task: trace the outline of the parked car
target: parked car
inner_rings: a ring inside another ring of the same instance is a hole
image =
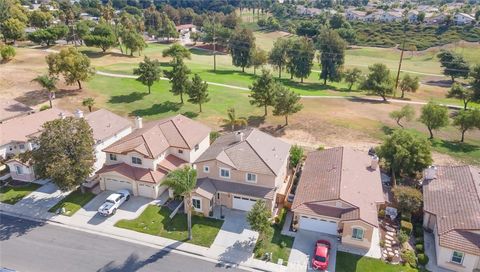
[[[130,196],[130,192],[127,190],[120,190],[108,196],[104,203],[98,208],[98,213],[104,216],[107,216],[115,214],[117,209],[125,202],[129,200]]]
[[[315,249],[312,260],[312,268],[315,270],[325,270],[328,268],[330,249],[331,245],[329,241],[323,240],[317,240],[316,244],[315,245]]]

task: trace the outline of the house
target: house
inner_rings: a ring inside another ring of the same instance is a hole
[[[345,14],[346,19],[350,21],[363,21],[366,15],[366,12],[363,11],[353,10],[350,9],[346,11]]]
[[[24,115],[31,114],[29,113],[34,113],[34,110],[28,106],[22,103],[18,102],[14,100],[2,100],[4,101],[0,101],[0,123],[1,123],[10,119]]]
[[[107,147],[103,149],[107,157],[105,164],[97,173],[100,180],[100,189],[105,190],[114,190],[127,189],[137,196],[157,198],[168,188],[161,184],[166,175],[171,171],[183,165],[193,163],[210,145],[210,128],[200,123],[181,115],[172,117],[144,124],[140,117],[135,118],[136,128],[132,133]]]
[[[443,13],[428,13],[430,14],[426,14],[424,21],[427,24],[433,25],[436,24],[443,24],[447,19],[447,15]]]
[[[460,25],[471,24],[475,22],[475,17],[469,14],[463,13],[456,13],[453,18],[454,22],[456,25]]]
[[[277,200],[283,201],[288,185],[288,166],[290,145],[277,138],[253,128],[250,128],[221,136],[211,145],[207,151],[196,160],[195,165],[198,175],[197,187],[193,194],[193,206],[196,211],[208,215],[215,206],[223,206],[227,208],[249,211],[257,200],[264,200],[269,208],[275,213]]]
[[[388,23],[394,22],[398,22],[402,20],[403,16],[401,12],[393,11],[386,11],[382,13],[381,13],[379,17],[378,16],[378,21]]]
[[[8,153],[11,158],[6,163],[9,167],[12,178],[16,180],[30,182],[37,179],[30,161],[24,162],[19,159],[16,155],[35,148],[29,139],[40,134],[42,126],[45,122],[71,115],[70,113],[56,109],[50,109],[14,119],[2,124],[1,130],[8,135],[2,134],[7,140],[6,148]],[[101,109],[84,116],[82,111],[77,110],[74,116],[77,118],[85,118],[88,124],[91,126],[95,143],[95,155],[96,161],[94,165],[94,171],[96,171],[102,166],[105,161],[105,155],[102,151],[102,148],[125,136],[131,132],[131,124],[129,120],[119,116],[105,109]]]
[[[319,15],[323,13],[322,9],[314,8],[309,8],[302,5],[297,5],[296,10],[296,11],[298,15],[311,16]]]
[[[480,170],[471,166],[439,166],[439,167],[427,169],[423,184],[424,206],[424,217],[423,224],[424,228],[433,232],[435,243],[436,260],[438,266],[455,271],[473,271],[480,268]]]
[[[409,23],[416,23],[418,21],[418,17],[419,13],[417,10],[410,10],[406,15],[407,20],[408,18]]]
[[[374,241],[378,241],[379,227],[377,211],[380,205],[384,203],[380,172],[377,157],[371,157],[365,152],[356,151],[345,147],[338,147],[309,153],[305,162],[295,195],[291,210],[294,214],[294,228],[298,230],[306,230],[320,232],[340,236],[342,244],[368,250]]]

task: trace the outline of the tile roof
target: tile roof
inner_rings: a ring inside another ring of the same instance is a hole
[[[208,136],[211,130],[210,128],[198,122],[181,115],[176,116],[160,120],[147,123],[140,129],[136,130],[130,134],[104,149],[105,152],[116,153],[120,154],[135,151],[149,158],[155,158],[170,147],[174,147],[188,149],[192,149],[204,139]]]
[[[163,169],[167,171],[171,171],[176,169],[187,163],[186,161],[177,157],[173,155],[169,154],[162,160],[158,163],[158,166]]]
[[[206,161],[217,160],[239,170],[261,174],[272,175],[279,175],[289,156],[290,145],[275,137],[253,128],[249,128],[241,131],[220,136],[197,160],[196,163]],[[243,133],[243,140],[238,140],[237,133]]]
[[[205,191],[212,191],[213,188],[215,188],[215,192],[217,191],[230,193],[237,194],[259,198],[269,199],[273,199],[274,195],[274,188],[270,188],[252,185],[244,184],[236,182],[218,180],[207,178],[201,178],[197,180],[197,189],[199,188]]]
[[[127,119],[111,112],[105,109],[99,109],[99,110],[89,113],[85,115],[85,119],[93,130],[93,137],[96,142],[106,140],[111,137],[120,132],[132,126],[132,123]]]
[[[366,153],[343,147],[339,147],[318,151],[309,153],[306,160],[292,206],[292,210],[300,210],[306,208],[300,206],[307,206],[313,204],[320,204],[324,201],[341,200],[350,204],[355,207],[357,211],[353,211],[351,209],[344,209],[344,213],[349,213],[339,217],[343,220],[347,220],[360,219],[375,226],[378,226],[377,211],[377,204],[384,202],[379,169],[373,170],[370,168],[371,162],[371,157]],[[320,216],[323,210],[316,210]]]
[[[480,256],[480,234],[471,231],[480,231],[480,170],[471,166],[438,166],[436,172],[436,178],[431,180],[425,180],[423,185],[424,203],[424,211],[428,212],[435,215],[437,220],[436,224],[440,245],[448,247],[461,249]]]
[[[6,144],[13,142],[26,142],[30,136],[32,136],[40,132],[44,123],[48,121],[51,121],[59,117],[61,113],[68,117],[72,115],[68,112],[55,108],[37,112],[32,114],[21,116],[0,123],[0,146]]]
[[[101,169],[96,172],[99,174],[110,172],[115,172],[127,177],[131,179],[155,184],[160,182],[167,174],[167,172],[161,169],[157,170],[153,170],[144,168],[136,167],[131,166],[125,163],[119,163],[121,164],[108,165],[104,165]]]

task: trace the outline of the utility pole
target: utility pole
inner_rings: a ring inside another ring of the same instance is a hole
[[[403,57],[405,48],[406,36],[406,22],[404,22],[404,36],[402,44],[400,59],[398,69],[395,83],[394,96],[395,98],[398,86],[400,74],[402,62],[403,61]]]

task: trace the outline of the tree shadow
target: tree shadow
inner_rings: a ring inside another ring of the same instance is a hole
[[[153,104],[150,108],[142,109],[135,110],[130,113],[130,115],[135,116],[150,116],[162,113],[171,112],[176,112],[180,110],[182,104],[169,101],[168,101],[161,103],[157,104]]]
[[[95,51],[90,49],[86,49],[81,51],[90,58],[94,59],[97,58],[105,57],[105,56],[109,55],[113,57],[122,58],[135,58],[138,56],[131,56],[128,54],[123,54],[115,52],[109,52]]]
[[[0,214],[1,218],[0,222],[0,241],[10,240],[13,237],[19,237],[26,234],[35,228],[45,225],[45,223],[41,222],[33,221],[11,216],[4,214]]]
[[[188,50],[192,53],[191,54],[203,56],[213,56],[213,52],[207,49],[195,48],[191,48]]]
[[[139,92],[135,91],[131,93],[126,95],[120,95],[112,96],[109,100],[108,102],[117,104],[118,103],[131,103],[145,98],[143,97],[149,94],[145,92]]]
[[[48,92],[42,89],[38,89],[38,90],[27,91],[20,96],[16,98],[17,101],[24,104],[28,106],[34,106],[48,101]],[[82,90],[77,89],[73,90],[61,89],[56,92],[55,91],[55,96],[57,99],[66,97],[75,96],[81,93]]]
[[[452,86],[452,81],[450,80],[427,80],[429,81],[425,81],[424,84],[437,87],[441,87],[448,88]]]
[[[316,91],[329,90],[338,91],[338,89],[334,86],[328,84],[324,85],[323,83],[311,82],[307,82],[303,83],[292,80],[293,79],[281,78],[283,79],[278,79],[276,80],[281,82],[281,83],[287,87],[300,89],[306,91]]]
[[[456,153],[469,153],[474,152],[478,150],[480,150],[480,146],[467,143],[463,143],[458,141],[454,141],[442,140],[435,139],[431,141],[433,146],[435,147],[439,147],[447,149],[451,152]]]
[[[258,127],[265,122],[265,116],[249,116],[247,119],[248,124],[249,126]]]

